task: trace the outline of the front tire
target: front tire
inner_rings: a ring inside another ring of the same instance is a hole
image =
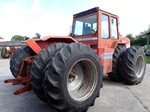
[[[110,73],[108,73],[108,77],[113,81],[118,82],[122,81],[122,78],[120,74],[121,74],[120,71],[121,67],[120,69],[120,64],[122,60],[124,52],[126,51],[126,48],[122,45],[118,45],[115,50],[113,54],[113,59],[112,72]]]
[[[89,46],[79,43],[72,43],[65,47],[64,47],[53,56],[49,61],[45,69],[45,74],[44,87],[46,94],[46,98],[48,99],[48,103],[53,106],[53,107],[59,111],[64,112],[81,112],[87,110],[88,107],[94,104],[95,99],[99,96],[99,91],[102,85],[102,66],[100,63],[99,57],[97,55],[94,50],[92,50]]]
[[[146,64],[145,54],[143,49],[139,47],[131,46],[133,47],[128,48],[125,53],[124,56],[122,66],[122,77],[123,77],[125,82],[128,84],[134,85],[137,84],[141,83],[143,79],[145,74]]]

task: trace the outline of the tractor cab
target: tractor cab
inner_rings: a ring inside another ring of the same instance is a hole
[[[107,12],[99,9],[99,7],[95,7],[95,8],[90,9],[86,11],[79,13],[73,15],[73,20],[72,33],[71,33],[73,38],[74,38],[78,41],[86,44],[90,44],[92,46],[96,48],[104,47],[111,48],[115,48],[118,42],[119,37],[118,24],[118,16]]]
[[[119,40],[118,21],[118,16],[107,12],[99,9],[99,7],[96,7],[80,13],[78,13],[73,15],[73,20],[72,33],[72,37],[79,42],[81,42],[85,44],[89,44],[91,47],[91,48],[95,50],[99,56],[100,57],[102,58],[101,62],[104,66],[104,73],[108,73],[112,71],[112,63],[113,53],[120,41]],[[121,44],[127,44],[125,43],[127,42],[123,43]]]

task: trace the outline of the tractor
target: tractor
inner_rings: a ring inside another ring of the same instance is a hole
[[[95,8],[90,9],[73,15],[73,24],[72,24],[70,36],[46,36],[39,39],[29,39],[25,41],[27,45],[17,50],[12,57],[10,61],[10,70],[15,79],[8,79],[3,82],[8,83],[13,83],[13,85],[20,84],[24,85],[23,87],[13,92],[17,95],[30,90],[33,89],[38,98],[46,103],[47,103],[57,111],[60,112],[86,112],[90,106],[94,105],[96,98],[98,98],[100,94],[100,89],[102,88],[102,84],[103,74],[108,74],[108,77],[113,81],[123,81],[131,85],[135,85],[141,83],[144,77],[146,66],[145,56],[144,51],[142,48],[135,46],[130,46],[130,39],[123,37],[121,37],[119,33],[118,20],[118,16],[95,7]]]
[[[11,58],[11,57],[15,52],[17,50],[23,46],[27,44],[22,42],[23,40],[18,40],[16,41],[6,41],[0,42],[1,53],[1,57],[4,59]],[[24,40],[27,40],[30,39],[28,36],[24,36]],[[38,33],[35,34],[37,35],[36,38],[37,36],[40,37],[40,34]],[[3,39],[1,36],[0,39]],[[32,39],[34,39],[33,37]]]
[[[3,59],[6,59],[12,56],[15,52],[17,50],[23,46],[27,44],[26,43],[22,43],[22,41],[2,41],[4,42],[0,42],[0,46],[1,52],[0,54]]]

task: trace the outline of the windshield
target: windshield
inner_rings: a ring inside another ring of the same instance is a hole
[[[97,30],[97,15],[93,15],[93,16],[86,17],[81,19],[75,20],[74,19],[72,30],[72,36],[77,36],[91,34],[95,34]]]

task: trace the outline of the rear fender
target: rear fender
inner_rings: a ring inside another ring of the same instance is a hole
[[[119,37],[119,39],[118,44],[123,45],[127,48],[131,47],[130,46],[130,39],[128,38],[123,37]]]
[[[46,36],[40,39],[30,39],[26,41],[26,44],[37,54],[44,48],[51,44],[62,42],[64,43],[68,43],[77,42],[76,40],[69,36],[68,37],[62,36]]]

